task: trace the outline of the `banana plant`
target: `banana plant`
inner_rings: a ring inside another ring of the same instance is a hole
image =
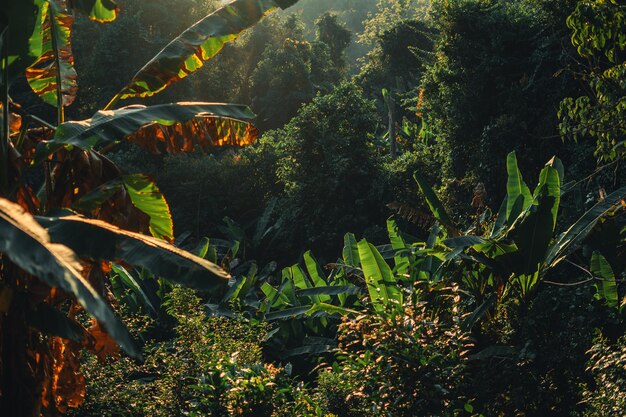
[[[460,272],[466,285],[475,291],[474,295],[480,305],[467,322],[470,326],[476,323],[479,315],[484,315],[497,301],[501,296],[514,290],[518,291],[523,300],[529,300],[547,274],[580,247],[594,227],[603,218],[620,209],[622,200],[626,197],[626,186],[616,190],[589,210],[560,234],[556,233],[558,214],[564,176],[564,169],[561,161],[556,158],[551,159],[541,171],[538,184],[532,193],[524,181],[518,168],[515,153],[507,155],[507,194],[489,230],[482,236],[461,232],[453,225],[443,206],[431,188],[416,173],[416,180],[436,218],[448,227],[451,236],[442,241],[447,253],[443,267],[452,270],[461,263],[467,267]]]
[[[205,291],[222,291],[231,275],[213,262],[173,246],[174,232],[169,209],[156,184],[147,176],[125,176],[101,151],[122,141],[133,141],[155,152],[187,152],[197,148],[248,145],[259,133],[250,121],[254,116],[246,106],[220,103],[176,103],[148,106],[137,105],[115,108],[119,100],[151,96],[198,69],[227,43],[275,8],[291,6],[295,0],[234,0],[186,30],[151,60],[104,109],[85,121],[67,121],[64,109],[72,103],[78,87],[72,52],[72,30],[74,13],[82,13],[98,23],[114,21],[119,9],[113,0],[6,0],[0,6],[0,128],[0,248],[3,266],[0,275],[0,328],[5,336],[0,343],[0,415],[56,415],[79,405],[84,398],[85,383],[80,374],[79,351],[86,347],[101,356],[115,351],[117,343],[129,355],[140,359],[140,351],[107,301],[107,274],[115,267],[119,276],[124,266],[144,269],[158,277]],[[10,83],[24,76],[34,93],[57,109],[57,123],[52,125],[14,106],[8,95]],[[76,316],[83,310],[95,318],[91,327],[82,326]],[[45,180],[40,188],[30,181],[32,172],[41,172]]]

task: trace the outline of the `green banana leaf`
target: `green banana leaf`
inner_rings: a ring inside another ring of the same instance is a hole
[[[434,217],[451,232],[456,232],[454,234],[458,234],[451,219],[435,193],[422,176],[418,172],[414,172],[414,179],[425,198],[428,205]]]
[[[324,287],[328,285],[325,279],[317,261],[316,261],[310,250],[304,253],[305,266],[313,284],[313,287]],[[324,294],[320,294],[315,296],[318,302],[325,302],[330,301],[330,296]]]
[[[134,174],[122,177],[122,182],[130,198],[133,205],[138,209],[150,217],[149,229],[152,235],[157,238],[172,242],[174,238],[173,223],[169,207],[164,197],[154,182],[150,178],[143,174]]]
[[[392,248],[397,251],[394,257],[395,268],[396,272],[400,275],[408,274],[411,262],[408,253],[408,248],[401,235],[397,223],[392,219],[387,219],[387,228]]]
[[[81,274],[82,267],[75,253],[66,246],[53,242],[47,231],[39,225],[35,219],[18,205],[7,200],[0,198],[0,251],[19,267],[52,287],[59,288],[64,291],[75,296],[79,303],[97,320],[128,354],[136,358],[142,357],[125,327],[116,317],[107,303]]]
[[[70,105],[75,100],[77,89],[77,75],[74,65],[71,43],[71,32],[74,19],[70,11],[60,3],[54,0],[43,2],[41,9],[41,17],[35,28],[36,39],[42,38],[42,50],[36,61],[25,70],[26,79],[33,91],[46,103],[58,107]]]
[[[298,0],[235,0],[202,19],[187,29],[165,47],[142,68],[138,72],[128,84],[114,97],[106,108],[111,108],[117,100],[138,97],[149,97],[163,90],[169,85],[186,77],[200,68],[223,48],[225,44],[237,38],[239,33],[255,24],[274,8],[279,7],[286,8]]]
[[[91,20],[102,23],[114,21],[117,17],[119,9],[115,2],[111,0],[68,0],[68,7],[85,15]]]
[[[61,243],[71,248],[80,256],[97,260],[122,261],[137,267],[144,267],[155,275],[186,286],[202,290],[215,290],[226,286],[230,276],[217,265],[156,238],[124,230],[102,221],[86,218],[76,215],[68,215],[59,217],[38,217],[37,221],[48,230],[53,242]]]
[[[357,246],[357,242],[354,233],[346,233],[344,236],[344,245],[342,253],[343,260],[346,265],[357,268],[360,266],[360,261],[359,254]]]
[[[115,143],[124,139],[137,142],[156,151],[158,142],[163,143],[167,152],[183,152],[192,150],[198,145],[202,147],[232,145],[242,146],[252,143],[259,132],[250,123],[238,119],[250,120],[255,116],[247,106],[220,103],[182,102],[150,106],[134,105],[112,111],[98,111],[91,119],[65,122],[58,127],[53,138],[49,141],[40,143],[37,149],[36,159],[40,160],[66,145],[72,145],[84,149],[90,149],[98,145]]]
[[[507,203],[506,214],[507,224],[510,226],[524,210],[526,210],[533,200],[532,195],[529,188],[523,180],[520,172],[518,166],[515,152],[512,152],[507,155],[507,171],[508,175],[507,184]]]
[[[402,306],[402,294],[396,283],[390,267],[385,261],[374,245],[371,244],[363,238],[357,245],[361,262],[371,301],[374,307],[378,311],[382,311],[387,306],[393,303],[397,306]]]
[[[8,42],[8,69],[9,83],[23,75],[23,71],[31,65],[42,55],[43,47],[43,36],[41,28],[43,9],[48,6],[45,0],[5,0],[0,3],[0,12],[3,21],[8,22],[8,26],[5,33],[5,38]]]
[[[623,186],[606,197],[603,201],[599,202],[582,216],[569,228],[557,238],[555,242],[551,245],[546,257],[546,264],[552,267],[556,265],[572,252],[577,249],[582,240],[588,235],[599,220],[612,210],[615,205],[626,198],[626,186]]]
[[[599,252],[594,251],[591,258],[591,272],[597,280],[596,283],[597,293],[598,297],[604,300],[609,307],[618,308],[619,304],[617,286],[614,273],[610,265],[604,257]]]

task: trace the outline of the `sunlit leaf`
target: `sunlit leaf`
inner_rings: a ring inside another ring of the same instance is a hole
[[[73,10],[75,10],[89,17],[91,20],[99,22],[109,22],[114,21],[117,17],[119,9],[114,0],[68,0],[68,7]]]
[[[150,178],[143,174],[135,174],[122,177],[122,181],[124,186],[127,191],[133,205],[138,209],[150,217],[149,229],[153,236],[167,241],[172,242],[174,237],[173,224],[169,207],[164,197],[154,182]]]
[[[399,306],[402,304],[402,293],[398,287],[391,270],[389,266],[375,247],[363,238],[357,245],[363,270],[371,300],[376,310],[380,311],[392,302]]]
[[[130,106],[112,111],[99,111],[90,119],[63,123],[58,127],[52,140],[41,143],[37,150],[37,157],[40,158],[55,151],[64,145],[71,145],[86,149],[123,140],[134,141],[155,151],[178,152],[190,151],[198,147],[205,149],[210,147],[227,145],[244,146],[254,142],[259,132],[251,123],[242,120],[251,120],[255,116],[247,106],[217,103],[182,102],[147,107],[139,105]]]
[[[523,180],[517,164],[516,153],[512,152],[507,155],[507,170],[508,176],[507,183],[506,216],[507,222],[510,226],[515,220],[532,202],[532,195],[529,188]]]
[[[74,18],[66,8],[64,0],[51,0],[44,3],[42,8],[40,25],[36,29],[41,31],[42,45],[41,54],[35,62],[25,70],[26,79],[33,90],[43,101],[56,107],[59,103],[58,92],[62,93],[62,106],[68,106],[73,102],[76,96],[77,86],[76,80],[77,76],[74,66],[74,59],[71,44],[71,32]]]
[[[74,295],[81,305],[100,322],[104,325],[108,332],[113,336],[126,352],[137,358],[141,356],[124,326],[115,316],[108,305],[83,277],[80,272],[82,267],[74,252],[66,246],[59,244],[52,243],[49,235],[46,230],[41,227],[30,214],[26,213],[20,206],[5,199],[0,199],[0,250],[12,261],[25,271],[37,277],[52,287],[57,287],[70,294]]]
[[[235,0],[197,22],[172,41],[143,67],[123,89],[113,98],[112,102],[121,99],[151,96],[161,91],[171,84],[187,76],[200,68],[223,48],[225,44],[237,38],[239,33],[258,22],[264,15],[278,6],[286,8],[298,0]]]

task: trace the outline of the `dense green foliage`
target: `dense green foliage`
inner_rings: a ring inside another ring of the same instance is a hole
[[[159,85],[180,80],[158,98],[179,103],[102,112],[89,121],[63,123],[36,151],[35,163],[70,144],[107,165],[115,162],[116,175],[83,189],[78,167],[66,170],[74,176],[54,208],[69,206],[89,218],[110,212],[97,206],[119,192],[141,211],[142,232],[173,242],[193,260],[179,278],[170,252],[161,259],[146,250],[140,233],[126,238],[64,213],[38,211],[42,246],[57,238],[78,255],[90,260],[111,259],[110,268],[101,267],[99,291],[115,296],[113,307],[142,346],[143,364],[124,356],[106,359],[107,343],[81,356],[87,397],[68,406],[70,416],[299,416],[303,417],[410,416],[599,416],[624,414],[624,367],[626,320],[626,172],[624,164],[626,8],[617,0],[305,0],[272,14],[228,44],[201,68],[188,60],[168,79],[151,80],[148,70],[123,85],[171,40],[223,3],[217,1],[145,2],[129,0],[115,22],[97,28],[78,15],[73,46],[80,89],[66,115],[87,118],[121,91],[140,91],[130,99],[150,104]],[[24,104],[10,110],[50,121],[61,114],[36,96],[23,78],[11,85],[12,98]],[[188,102],[214,100],[249,104],[256,117],[252,129],[249,108]],[[218,283],[194,274],[195,264],[229,279]],[[28,273],[36,270],[32,257],[10,253]],[[40,184],[50,173],[40,168],[23,181]],[[0,232],[12,227],[9,207],[1,213]],[[203,110],[215,117],[243,119],[223,124],[202,117]],[[133,353],[120,323],[115,339]],[[221,134],[220,147],[205,138],[213,128]],[[55,305],[65,315],[69,306],[60,302]],[[0,284],[0,313],[6,294]],[[87,310],[100,319],[109,313]],[[68,260],[51,249],[53,259]],[[103,259],[98,251],[118,255]],[[93,243],[88,236],[107,236]]]

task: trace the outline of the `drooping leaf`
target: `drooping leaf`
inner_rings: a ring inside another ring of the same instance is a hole
[[[40,303],[35,310],[27,312],[26,319],[29,325],[48,335],[60,337],[80,343],[85,338],[86,332],[78,323],[71,319],[65,314],[50,305],[45,303]]]
[[[145,107],[138,104],[112,111],[99,111],[89,120],[65,122],[58,127],[52,140],[40,144],[37,150],[38,159],[47,155],[66,145],[72,145],[84,149],[90,149],[98,145],[113,143],[123,140],[134,141],[155,151],[176,152],[192,151],[197,146],[204,148],[229,145],[242,146],[252,143],[259,133],[252,124],[237,119],[251,120],[254,115],[247,106],[218,103],[183,102]]]
[[[75,10],[89,17],[89,19],[102,23],[114,21],[117,17],[119,9],[114,0],[68,0],[68,7],[73,10]]]
[[[270,312],[265,315],[265,320],[270,321],[277,320],[281,320],[292,319],[297,318],[306,313],[310,310],[312,306],[304,306],[292,307]]]
[[[594,250],[591,260],[591,271],[596,279],[596,285],[598,296],[603,299],[609,307],[617,308],[619,304],[617,286],[614,273],[610,265],[604,257],[598,252]]]
[[[43,4],[41,11],[41,23],[36,30],[40,30],[43,44],[41,54],[35,62],[25,70],[26,79],[34,92],[46,103],[55,106],[59,105],[59,91],[62,98],[61,102],[63,106],[68,106],[75,100],[77,89],[77,74],[74,68],[74,59],[71,44],[71,32],[74,19],[72,13],[68,11],[64,0],[49,0]]]
[[[48,231],[53,242],[63,243],[81,256],[97,260],[122,261],[137,267],[144,267],[155,275],[189,287],[204,290],[209,290],[225,287],[230,276],[222,269],[213,263],[178,248],[159,239],[124,230],[99,220],[89,219],[76,215],[68,215],[59,217],[38,217],[37,219]]]
[[[462,330],[467,331],[471,330],[474,325],[484,316],[495,303],[497,299],[497,293],[492,293],[489,297],[468,316],[464,320],[461,324]]]
[[[20,206],[5,199],[0,199],[0,250],[17,265],[28,273],[37,277],[52,287],[57,287],[70,294],[74,295],[81,305],[102,324],[128,354],[137,358],[141,356],[126,328],[115,316],[109,306],[80,273],[82,268],[75,253],[66,246],[52,242],[48,232],[38,224],[32,216],[24,211]]]
[[[556,265],[572,252],[577,249],[582,240],[589,234],[600,218],[604,216],[617,204],[626,198],[626,185],[607,196],[604,200],[596,204],[563,233],[556,240],[550,247],[546,259],[546,264],[552,266]]]
[[[120,99],[151,96],[161,91],[171,84],[186,77],[200,68],[223,48],[225,44],[237,38],[239,33],[258,22],[263,16],[277,6],[285,8],[298,0],[235,0],[202,19],[187,29],[183,33],[173,40],[145,65],[121,91],[112,99],[111,104]]]
[[[141,283],[127,270],[123,266],[112,263],[112,270],[128,288],[132,290],[136,294],[143,300],[143,304],[150,309],[153,313],[158,314],[158,306],[155,306],[154,304],[142,287]]]
[[[424,196],[429,207],[433,215],[441,224],[445,226],[451,231],[455,230],[454,224],[439,199],[423,177],[417,172],[414,173],[414,178],[417,183],[420,190]]]
[[[365,278],[372,303],[375,309],[379,311],[384,309],[389,303],[394,303],[399,306],[402,305],[402,294],[393,276],[392,271],[374,245],[371,244],[363,238],[357,245]]]
[[[150,217],[150,222],[149,226],[151,234],[157,238],[165,240],[171,243],[174,237],[173,224],[169,207],[164,197],[156,185],[150,178],[143,174],[134,174],[122,177],[122,181],[127,191],[133,205],[138,209]]]
[[[506,214],[507,224],[511,225],[515,220],[532,202],[532,196],[530,190],[523,180],[517,164],[515,152],[512,152],[507,155],[507,171],[508,175],[507,184],[507,203]]]

